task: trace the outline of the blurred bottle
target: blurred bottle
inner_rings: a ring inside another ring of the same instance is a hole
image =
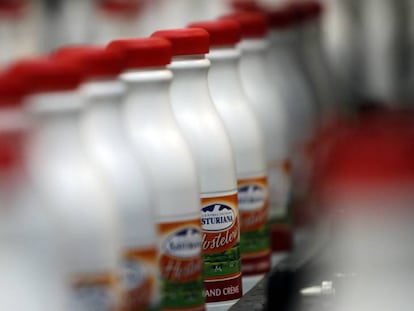
[[[242,258],[243,288],[245,292],[251,289],[263,276],[270,268],[270,238],[268,225],[269,213],[269,193],[267,175],[265,147],[263,134],[256,118],[250,107],[239,76],[240,51],[236,49],[236,45],[240,38],[240,29],[236,34],[236,40],[232,39],[229,44],[213,43],[211,51],[207,56],[211,63],[208,79],[210,92],[213,102],[227,129],[236,157],[236,164],[238,184],[238,200],[241,219],[241,228],[240,247]],[[214,35],[212,31],[210,36],[214,39]]]
[[[289,232],[290,214],[288,207],[288,200],[290,192],[291,175],[290,166],[291,168],[288,140],[288,113],[280,93],[268,74],[267,54],[269,50],[269,42],[266,37],[268,28],[266,17],[261,13],[243,13],[234,15],[236,21],[240,23],[242,31],[242,40],[239,46],[241,50],[240,73],[242,83],[248,97],[250,106],[254,112],[265,135],[267,159],[267,166],[269,177],[270,226],[272,249],[274,253],[273,259],[279,258],[281,252],[289,251],[292,246],[292,236],[287,235],[283,236],[281,232]],[[258,28],[262,28],[261,32],[254,32]]]
[[[268,52],[267,64],[269,69],[268,73],[273,84],[282,98],[288,117],[292,121],[288,123],[288,138],[290,146],[290,152],[294,154],[300,151],[314,137],[315,131],[318,127],[321,116],[318,115],[317,104],[308,83],[310,83],[303,74],[300,63],[297,56],[297,48],[296,44],[297,36],[294,20],[286,7],[266,11],[268,17],[269,27],[269,38],[270,46]]]
[[[29,139],[29,167],[37,188],[51,207],[57,220],[62,223],[61,227],[62,235],[65,239],[65,254],[68,260],[68,281],[72,288],[71,297],[71,308],[75,310],[115,310],[119,302],[118,259],[120,254],[117,216],[109,194],[91,165],[85,153],[79,125],[81,109],[81,100],[79,90],[82,74],[80,68],[73,65],[62,64],[46,59],[22,60],[8,68],[8,73],[24,82],[29,94],[25,101],[28,110],[36,123]]]
[[[125,61],[120,54],[99,47],[78,45],[62,47],[53,53],[54,58],[64,61],[71,62],[82,67],[85,78],[80,90],[85,101],[84,111],[81,120],[81,127],[86,150],[98,167],[103,173],[115,195],[115,199],[117,210],[120,216],[123,258],[123,281],[124,299],[123,303],[125,310],[136,310],[146,308],[157,308],[159,303],[159,291],[157,279],[156,252],[157,235],[151,194],[146,176],[141,163],[131,147],[124,131],[120,109],[122,100],[127,87],[117,77],[125,67]]]
[[[359,28],[361,39],[360,43],[362,47],[362,65],[360,69],[360,73],[363,78],[361,91],[367,98],[389,104],[394,106],[399,102],[409,70],[409,65],[411,57],[408,46],[410,40],[408,37],[409,5],[400,0],[396,1],[381,0],[379,1],[367,0],[369,1],[359,2],[355,5],[359,11],[360,26]],[[387,19],[387,23],[382,22]]]
[[[160,38],[114,40],[108,45],[108,49],[124,53],[126,62],[126,69],[120,77],[128,87],[122,106],[126,131],[135,151],[141,156],[149,172],[149,180],[153,186],[156,209],[156,219],[159,236],[158,252],[161,286],[162,309],[190,310],[204,310],[205,306],[202,266],[200,198],[198,178],[194,161],[189,148],[176,123],[169,100],[169,89],[173,74],[164,67],[171,62],[171,42]]]
[[[324,8],[319,0],[308,0],[302,1],[291,2],[287,7],[290,17],[296,25],[298,44],[296,53],[300,53],[298,61],[303,65],[303,73],[307,76],[314,90],[319,108],[318,115],[323,124],[328,124],[334,120],[338,115],[338,97],[339,85],[333,81],[334,77],[326,61],[326,56],[322,46],[322,30],[321,25],[324,12]]]
[[[30,120],[23,110],[21,104],[25,91],[24,84],[3,75],[0,79],[0,223],[0,268],[2,276],[0,280],[0,309],[5,310],[68,310],[68,295],[64,275],[64,258],[61,253],[62,239],[56,233],[59,227],[48,207],[35,192],[27,170],[27,149],[26,141],[31,128]]]
[[[6,66],[8,62],[14,60],[18,55],[22,55],[23,53],[22,49],[26,41],[24,27],[25,20],[28,16],[29,11],[25,1],[21,0],[2,0],[0,3],[0,43],[2,48],[0,50],[0,68]]]
[[[209,39],[214,40],[207,32],[201,29],[178,29],[156,31],[152,36],[161,37],[169,40],[173,47],[173,59],[169,68],[174,76],[170,92],[172,108],[179,125],[190,146],[195,158],[200,178],[201,198],[201,210],[203,237],[202,244],[204,256],[204,282],[206,290],[207,309],[217,309],[220,302],[220,308],[228,308],[242,296],[240,249],[240,222],[237,199],[237,190],[236,167],[233,151],[227,132],[211,100],[206,77],[211,63],[205,57],[210,48]],[[228,237],[224,243],[216,243],[224,237]],[[225,292],[230,288],[234,288],[233,292]]]

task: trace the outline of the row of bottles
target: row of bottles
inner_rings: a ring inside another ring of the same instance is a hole
[[[319,2],[304,1],[267,11],[257,6],[212,20],[190,23],[186,28],[159,30],[144,38],[119,38],[103,46],[85,45],[66,45],[42,57],[22,59],[6,66],[0,75],[0,173],[4,175],[0,198],[2,226],[0,230],[5,268],[10,263],[37,304],[23,310],[205,310],[227,310],[271,270],[281,252],[289,251],[294,243],[289,202],[303,201],[311,169],[309,148],[320,123],[329,124],[337,111],[335,106],[328,106],[328,89],[323,89],[327,75],[309,76],[315,72],[307,58],[318,59],[317,51],[309,47],[317,41],[315,21],[321,14]],[[4,299],[0,295],[0,305],[18,307],[11,296]],[[46,305],[42,299],[50,295],[56,300]],[[304,42],[311,52],[298,45]],[[43,281],[31,287],[34,280]]]

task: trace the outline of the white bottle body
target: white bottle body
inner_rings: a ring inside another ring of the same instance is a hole
[[[170,90],[171,102],[175,117],[185,138],[189,144],[197,166],[200,183],[202,208],[201,212],[203,236],[204,266],[204,282],[206,290],[207,310],[228,309],[241,297],[242,293],[240,262],[240,257],[233,258],[224,264],[236,267],[226,275],[217,272],[214,267],[223,263],[223,254],[229,250],[239,253],[239,238],[240,234],[238,205],[237,204],[237,185],[236,166],[233,151],[228,134],[222,121],[219,116],[215,107],[211,100],[207,83],[207,74],[211,63],[201,55],[175,57],[169,67],[175,75]],[[222,247],[212,247],[212,241],[228,233],[233,233],[237,235],[235,239]],[[212,217],[231,216],[224,226],[211,225]],[[234,288],[234,293],[225,295],[226,288]]]
[[[268,216],[268,200],[267,167],[265,150],[264,137],[259,125],[247,101],[238,73],[238,67],[241,53],[233,47],[224,47],[211,50],[207,56],[211,63],[211,67],[208,78],[210,93],[215,106],[227,129],[235,153],[238,184],[238,200],[241,219],[241,242],[243,281],[243,288],[245,292],[252,288],[270,266],[270,255],[269,234],[267,226]],[[255,241],[249,238],[249,232],[261,232],[261,238]],[[259,252],[254,244],[261,241],[266,246]],[[264,267],[263,272],[259,272],[258,266]],[[253,216],[256,222],[251,222]]]
[[[81,106],[80,98],[76,91],[70,92],[58,92],[54,94],[42,94],[31,96],[27,99],[26,104],[29,111],[35,119],[36,125],[29,142],[29,150],[30,154],[29,163],[31,173],[39,191],[51,207],[55,216],[62,224],[62,234],[65,239],[68,262],[68,283],[73,289],[71,302],[73,306],[90,310],[97,305],[104,310],[112,310],[119,302],[118,285],[116,281],[118,269],[120,250],[118,230],[118,219],[113,205],[111,196],[90,163],[84,151],[79,126],[79,117]]]
[[[126,297],[123,303],[132,309],[137,309],[136,304],[155,307],[159,301],[158,286],[156,279],[156,254],[157,236],[154,211],[154,207],[152,203],[150,187],[143,166],[128,140],[122,123],[121,112],[121,103],[127,87],[118,79],[107,79],[105,80],[92,80],[83,84],[81,91],[85,101],[85,107],[81,119],[81,126],[83,139],[87,154],[103,175],[114,194],[116,209],[120,219],[120,228],[122,255],[122,264],[123,290]],[[142,287],[147,287],[145,291]]]
[[[25,113],[19,108],[0,109],[0,133],[2,160],[11,155],[11,163],[2,164],[0,171],[0,264],[2,276],[0,282],[0,288],[5,289],[0,292],[0,310],[68,310],[68,294],[65,277],[65,259],[61,251],[64,244],[59,234],[56,234],[60,227],[50,210],[35,191],[27,171],[27,157],[26,140],[30,127],[30,121]]]
[[[162,284],[176,284],[162,287],[162,294],[165,298],[162,302],[163,307],[168,308],[173,303],[178,303],[183,307],[189,307],[199,310],[204,309],[201,245],[201,226],[199,182],[195,163],[188,145],[178,127],[171,108],[169,98],[169,88],[173,74],[169,70],[162,68],[135,70],[123,73],[120,78],[127,84],[127,91],[123,105],[123,117],[128,137],[135,151],[143,160],[144,164],[148,170],[150,183],[152,184],[156,208],[156,220],[159,237],[158,251],[160,275]],[[177,302],[174,293],[180,286],[193,295],[193,299]],[[185,266],[192,267],[182,273],[173,267]],[[181,250],[173,246],[179,242],[184,246]]]
[[[288,141],[292,165],[292,175],[294,186],[292,189],[294,200],[305,195],[310,173],[310,158],[309,149],[322,120],[323,120],[322,112],[323,108],[319,100],[312,77],[307,69],[306,61],[301,57],[298,45],[297,46],[298,34],[292,30],[274,30],[269,34],[270,48],[268,54],[268,69],[269,76],[272,82],[281,92],[288,116]]]
[[[269,47],[269,42],[265,39],[246,39],[239,44],[242,54],[240,65],[240,74],[243,87],[249,100],[250,107],[254,112],[258,120],[264,134],[265,139],[267,162],[267,166],[269,177],[270,201],[270,211],[271,219],[286,218],[287,206],[290,189],[291,178],[290,171],[289,136],[288,128],[289,124],[289,116],[284,99],[278,88],[275,88],[268,75],[266,58]]]
[[[300,68],[301,63],[298,63],[298,56],[293,43],[296,35],[289,30],[283,31],[272,31],[269,36],[269,47],[267,55],[268,74],[272,84],[276,87],[282,98],[285,104],[289,119],[288,126],[289,126],[288,135],[290,146],[290,151],[293,152],[297,151],[299,145],[312,138],[317,126],[318,118],[319,118],[314,95],[307,81],[307,77],[304,73],[304,68]]]

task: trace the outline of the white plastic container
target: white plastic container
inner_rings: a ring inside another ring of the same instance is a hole
[[[120,54],[112,52],[100,47],[78,45],[64,47],[54,52],[54,57],[82,66],[85,78],[80,90],[85,102],[84,111],[81,118],[81,127],[85,147],[88,154],[107,180],[115,196],[115,203],[121,220],[122,264],[124,307],[130,310],[146,307],[156,308],[159,303],[159,289],[157,279],[156,253],[157,237],[154,208],[147,178],[142,165],[127,138],[123,125],[121,115],[121,103],[126,90],[124,83],[117,78],[124,68],[124,61]]]
[[[152,36],[166,38],[172,43],[172,51],[173,59],[171,64],[168,68],[173,72],[174,78],[170,89],[171,102],[174,114],[195,158],[200,179],[201,197],[202,206],[201,210],[203,237],[202,242],[204,257],[204,281],[206,292],[207,309],[227,309],[237,301],[242,295],[240,248],[240,224],[237,197],[237,189],[236,166],[233,152],[227,132],[211,100],[207,83],[207,76],[210,65],[210,61],[204,57],[209,51],[209,33],[202,29],[180,29],[156,31]],[[223,244],[218,245],[217,241],[227,237]]]
[[[227,21],[221,21],[216,23],[218,29],[213,29],[206,25],[202,28],[208,28],[211,36],[211,49],[207,57],[212,62],[208,77],[210,93],[217,110],[222,119],[229,134],[231,142],[235,152],[238,187],[238,199],[241,222],[241,242],[243,287],[245,292],[251,289],[263,276],[270,268],[270,253],[269,230],[267,224],[269,215],[268,206],[268,194],[267,173],[264,138],[256,117],[250,107],[241,84],[238,68],[241,53],[235,48],[235,44],[240,40],[240,30],[237,24]],[[227,31],[231,33],[231,42],[222,41]]]
[[[91,165],[85,153],[79,126],[79,119],[81,111],[81,99],[78,90],[81,80],[81,72],[78,67],[58,63],[55,61],[43,59],[32,59],[14,64],[9,70],[10,74],[24,81],[30,94],[25,101],[27,109],[35,120],[35,125],[29,141],[29,168],[39,192],[51,207],[57,220],[62,223],[60,234],[66,239],[64,243],[68,265],[68,281],[72,288],[71,308],[85,310],[114,310],[119,304],[118,266],[120,251],[117,215],[113,206],[111,197]]]
[[[269,37],[271,45],[268,56],[269,72],[273,81],[279,81],[284,91],[283,95],[288,109],[289,117],[290,148],[292,161],[292,174],[293,178],[292,199],[292,206],[305,206],[308,199],[312,160],[312,152],[315,136],[321,127],[329,123],[325,107],[329,100],[323,100],[319,87],[327,87],[315,80],[314,74],[309,67],[307,60],[303,55],[304,45],[308,40],[302,33],[303,26],[301,7],[306,6],[308,2],[293,2],[281,8],[268,12],[271,30]],[[322,79],[327,79],[322,73]],[[321,70],[319,67],[319,76]]]
[[[298,151],[303,143],[312,139],[321,117],[318,108],[315,96],[310,86],[308,78],[304,73],[303,63],[300,60],[297,49],[297,32],[295,26],[295,20],[288,8],[284,7],[268,12],[269,30],[268,39],[270,44],[267,55],[268,72],[269,78],[276,85],[288,112],[289,119],[294,121],[288,123],[289,128],[288,135],[290,151],[294,153]]]
[[[0,282],[0,310],[63,310],[68,310],[68,292],[66,287],[64,269],[64,258],[61,253],[62,239],[56,232],[60,226],[54,220],[48,206],[44,204],[35,191],[27,171],[27,158],[26,141],[30,128],[30,120],[23,111],[21,104],[24,92],[24,85],[6,76],[0,76],[0,242],[0,269],[2,276]]]
[[[274,85],[268,74],[267,54],[269,49],[269,43],[267,36],[266,17],[258,13],[235,14],[235,20],[240,23],[242,31],[242,40],[238,46],[241,51],[240,67],[239,67],[242,84],[248,98],[250,106],[258,120],[265,137],[268,176],[269,184],[270,227],[272,246],[273,251],[280,251],[280,243],[276,240],[281,237],[277,234],[279,222],[290,223],[288,205],[291,183],[291,161],[289,149],[289,118],[288,109],[278,87]]]
[[[319,117],[323,125],[328,125],[337,118],[338,108],[336,98],[338,88],[338,84],[334,83],[333,77],[328,67],[322,47],[322,42],[321,21],[324,9],[321,2],[317,0],[310,0],[301,2],[293,2],[286,7],[287,14],[292,21],[293,28],[297,33],[296,52],[299,57],[298,61],[302,63],[304,71],[308,78],[315,92],[317,103],[319,106]]]
[[[169,100],[169,90],[172,74],[165,66],[171,62],[171,44],[166,40],[158,38],[145,38],[128,40],[115,40],[109,44],[108,49],[122,52],[125,56],[127,70],[120,76],[127,86],[127,91],[123,104],[123,117],[127,133],[135,151],[142,157],[149,173],[149,180],[153,186],[156,209],[156,219],[159,235],[159,246],[158,251],[161,282],[162,308],[166,309],[173,308],[177,310],[203,310],[205,305],[202,269],[201,236],[201,220],[198,179],[195,164],[189,148],[179,129],[174,117]]]

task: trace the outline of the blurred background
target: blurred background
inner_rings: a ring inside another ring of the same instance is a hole
[[[414,250],[411,243],[414,232],[414,216],[412,210],[414,199],[413,131],[414,77],[414,0],[322,0],[324,6],[318,40],[311,40],[319,45],[316,57],[305,58],[310,75],[318,71],[320,81],[313,76],[308,79],[315,91],[318,103],[323,109],[324,101],[336,110],[326,123],[319,126],[312,140],[312,153],[309,174],[300,175],[293,182],[294,193],[305,182],[308,187],[294,201],[295,225],[299,232],[301,226],[311,230],[306,232],[312,254],[301,254],[297,258],[319,258],[305,271],[311,271],[313,276],[308,289],[302,283],[293,290],[306,296],[322,296],[324,288],[330,296],[333,290],[315,285],[327,280],[335,283],[343,290],[336,303],[336,310],[408,310],[414,303],[410,289],[414,275],[413,271]],[[87,43],[105,44],[114,39],[125,37],[146,37],[157,29],[183,27],[190,22],[216,18],[233,10],[236,5],[254,1],[214,0],[0,0],[0,70],[15,60],[25,57],[45,54],[63,45]],[[270,10],[292,0],[256,0],[257,4]],[[299,45],[298,50],[310,57],[314,50],[302,51]],[[280,301],[270,302],[269,309],[279,306]],[[389,302],[400,301],[399,309]],[[355,280],[355,271],[364,276]],[[270,291],[281,290],[276,284]],[[291,88],[290,95],[297,90]]]
[[[113,38],[147,36],[155,30],[164,28],[181,27],[191,21],[211,19],[231,10],[232,0],[68,0],[0,0],[0,38],[1,42],[0,63],[4,64],[19,57],[47,52],[63,44],[80,43],[106,43]],[[414,79],[414,65],[412,60],[414,36],[414,2],[409,0],[323,0],[325,7],[323,18],[323,46],[326,52],[326,57],[337,81],[352,101],[367,102],[382,102],[391,105],[409,103],[414,94],[410,86]],[[289,0],[258,0],[259,5],[273,7]]]

